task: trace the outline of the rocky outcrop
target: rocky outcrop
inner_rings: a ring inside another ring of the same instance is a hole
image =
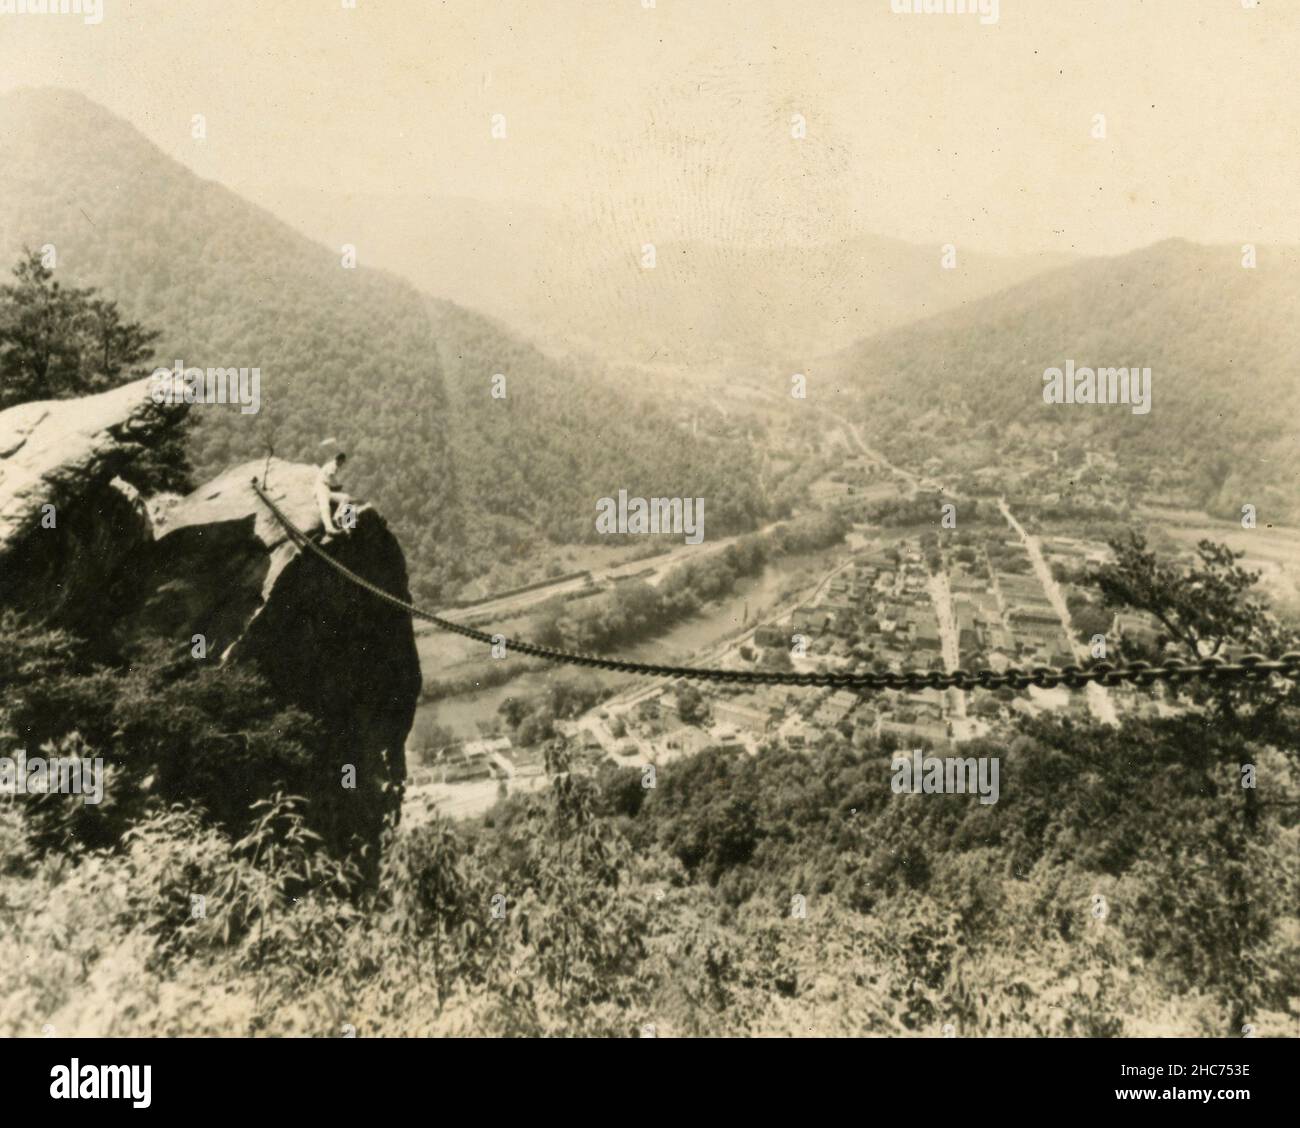
[[[148,378],[102,394],[73,400],[28,403],[0,412],[0,606],[16,607],[39,618],[76,628],[96,618],[101,584],[133,552],[152,538],[151,523],[137,495],[117,477],[183,417],[187,405],[156,405],[148,395]]]
[[[190,654],[200,634],[208,662],[255,667],[280,705],[299,707],[317,722],[309,763],[285,786],[308,797],[313,826],[336,846],[377,840],[385,816],[399,812],[405,770],[404,747],[422,682],[410,618],[348,583],[316,557],[297,548],[249,485],[252,477],[265,478],[268,493],[299,528],[317,540],[323,533],[313,494],[315,467],[276,460],[240,465],[164,507],[150,507],[115,475],[175,418],[175,409],[152,404],[145,381],[83,400],[27,405],[0,414],[0,608],[12,607],[71,628],[109,660],[126,661],[155,639]],[[355,572],[394,594],[410,599],[403,551],[378,511],[361,505],[354,530],[330,542],[328,550]],[[57,515],[53,528],[41,528],[42,506],[53,504]]]
[[[321,561],[297,548],[250,486],[252,477],[266,478],[268,494],[296,526],[316,539],[323,533],[313,494],[315,467],[273,460],[240,465],[195,491],[170,509],[154,541],[132,555],[124,572],[108,591],[114,639],[123,654],[149,639],[164,638],[190,649],[194,634],[202,635],[210,660],[256,665],[280,702],[301,708],[321,724],[311,766],[289,786],[307,792],[314,827],[338,846],[355,834],[367,842],[377,841],[385,815],[398,813],[405,774],[404,748],[422,684],[411,619],[349,583]],[[354,572],[403,599],[410,599],[404,554],[377,511],[359,505],[355,530],[330,542],[328,551]],[[345,766],[352,765],[355,786],[344,786]]]

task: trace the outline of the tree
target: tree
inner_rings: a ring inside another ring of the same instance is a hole
[[[0,751],[23,748],[33,755],[69,755],[74,746],[81,758],[103,757],[112,782],[110,799],[92,806],[62,795],[43,796],[32,808],[33,835],[40,846],[62,849],[74,840],[90,847],[110,846],[152,802],[197,802],[218,823],[238,830],[249,816],[248,795],[265,796],[280,787],[308,792],[319,776],[310,751],[319,729],[306,713],[279,704],[265,681],[252,669],[198,663],[158,640],[146,645],[124,668],[96,665],[85,642],[70,633],[31,626],[7,611],[0,618]],[[238,790],[229,786],[231,777],[241,780]]]
[[[555,733],[554,716],[548,707],[543,705],[526,716],[516,729],[516,740],[522,746],[526,747],[540,744],[550,739]]]
[[[422,764],[432,764],[440,752],[455,742],[455,735],[452,730],[437,723],[429,712],[417,715],[407,744]]]
[[[440,1012],[460,976],[474,973],[490,937],[486,935],[483,921],[486,890],[478,887],[467,864],[463,842],[445,818],[438,816],[429,824],[394,838],[384,862],[386,886],[391,896],[397,935],[409,951],[422,978],[425,955],[431,966],[436,1007]]]
[[[570,750],[561,739],[547,745],[544,762],[551,784],[543,806],[533,812],[534,831],[529,837],[526,867],[531,884],[515,915],[526,952],[523,973],[545,985],[554,1008],[572,1033],[599,1032],[626,1020],[626,1011],[645,989],[644,977],[637,974],[645,955],[645,912],[625,894],[631,860],[629,845],[609,823],[599,817],[599,792],[592,778],[573,773]]]
[[[1197,547],[1198,563],[1181,569],[1158,560],[1141,535],[1132,532],[1127,540],[1111,542],[1117,561],[1098,572],[1097,583],[1108,605],[1133,607],[1154,616],[1193,661],[1219,654],[1228,645],[1275,655],[1298,648],[1300,636],[1281,627],[1260,602],[1247,594],[1260,577],[1237,564],[1242,554],[1204,539]],[[1280,749],[1293,773],[1297,759],[1296,682],[1265,678],[1262,682],[1195,682],[1187,692],[1206,715],[1198,722],[1203,735],[1186,742],[1187,769],[1204,774],[1206,794],[1215,794],[1217,777],[1238,780],[1243,765],[1255,763],[1270,748]],[[1268,913],[1257,910],[1262,808],[1254,786],[1235,786],[1241,795],[1237,825],[1222,829],[1225,863],[1218,870],[1231,915],[1220,931],[1227,945],[1225,1001],[1230,1010],[1229,1032],[1239,1035],[1263,989],[1254,950],[1270,933],[1273,922]]]
[[[144,374],[138,367],[150,359],[160,332],[123,319],[115,302],[98,298],[93,288],[62,287],[38,252],[27,251],[12,271],[17,282],[0,287],[0,410],[30,401],[73,398],[109,390]],[[186,492],[193,486],[186,450],[187,424],[181,420],[167,437],[138,457],[122,476],[146,494],[167,490]]]
[[[702,724],[706,717],[706,710],[704,698],[698,687],[689,684],[679,685],[676,693],[679,717],[683,724],[694,725]]]
[[[107,390],[122,383],[132,368],[152,357],[152,345],[161,333],[122,319],[115,302],[95,298],[95,289],[63,288],[37,252],[28,251],[12,271],[18,282],[0,288],[0,409],[33,400],[67,398]]]
[[[1095,580],[1109,606],[1136,608],[1154,616],[1193,659],[1218,654],[1224,644],[1233,641],[1248,644],[1259,643],[1266,632],[1265,613],[1261,604],[1245,595],[1260,577],[1235,563],[1243,554],[1204,539],[1198,545],[1199,566],[1181,570],[1159,561],[1154,553],[1147,551],[1146,538],[1133,531],[1128,539],[1111,542],[1117,560],[1101,569]]]
[[[777,647],[766,650],[763,656],[763,665],[768,668],[779,671],[788,671],[793,669],[793,663],[789,652],[783,647]]]
[[[1085,641],[1090,640],[1093,635],[1100,634],[1104,635],[1109,631],[1114,618],[1113,610],[1107,610],[1086,601],[1070,599],[1069,606],[1071,621],[1079,638]]]

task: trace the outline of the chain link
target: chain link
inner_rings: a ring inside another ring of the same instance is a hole
[[[1235,661],[1210,656],[1191,663],[1174,657],[1159,663],[1136,661],[1118,665],[1011,667],[1004,670],[898,671],[840,673],[805,673],[649,664],[556,649],[522,641],[511,640],[450,621],[388,593],[347,568],[296,527],[263,490],[255,477],[251,486],[295,544],[321,559],[348,581],[396,609],[444,630],[490,646],[502,644],[508,653],[530,656],[557,663],[644,676],[752,685],[776,685],[854,690],[991,689],[1005,687],[1020,690],[1030,687],[1079,689],[1093,682],[1107,687],[1131,683],[1145,687],[1164,680],[1176,686],[1192,679],[1205,679],[1212,683],[1236,679],[1260,683],[1273,674],[1300,681],[1300,652],[1288,652],[1275,660],[1259,654],[1248,654]]]

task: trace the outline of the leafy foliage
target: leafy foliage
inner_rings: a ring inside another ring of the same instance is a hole
[[[626,581],[602,596],[575,602],[553,599],[542,607],[535,633],[543,644],[570,646],[582,650],[601,651],[636,642],[661,632],[698,612],[705,603],[729,595],[742,578],[759,575],[770,558],[788,552],[804,552],[827,547],[842,540],[848,525],[838,513],[814,513],[776,527],[769,533],[743,537],[708,559],[687,562],[669,570],[657,587],[639,580]]]
[[[69,398],[103,392],[144,374],[139,366],[150,359],[160,332],[123,319],[116,303],[98,298],[95,290],[61,286],[39,252],[26,251],[13,270],[16,282],[0,287],[0,410],[26,402]],[[142,492],[185,491],[192,487],[185,449],[186,426],[183,422],[123,473]]]
[[[89,759],[102,757],[107,775],[104,802],[92,806],[73,796],[37,796],[31,831],[44,846],[111,846],[153,802],[199,802],[222,824],[237,828],[247,816],[249,798],[270,795],[276,786],[301,782],[311,767],[312,720],[304,712],[279,707],[256,672],[195,663],[158,643],[151,646],[127,667],[99,666],[88,657],[86,644],[66,632],[33,627],[7,611],[0,620],[0,746],[8,756],[21,747],[30,755],[74,755]]]

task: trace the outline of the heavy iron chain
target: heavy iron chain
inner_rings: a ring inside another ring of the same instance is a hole
[[[1214,684],[1238,679],[1261,684],[1274,674],[1300,681],[1300,652],[1288,652],[1275,660],[1259,654],[1245,655],[1234,661],[1208,656],[1192,663],[1174,657],[1159,663],[1136,661],[1118,665],[1009,667],[1005,670],[897,671],[840,673],[811,673],[736,670],[643,663],[561,650],[491,634],[450,621],[379,588],[346,567],[295,526],[263,490],[255,477],[251,485],[294,543],[317,557],[354,585],[404,613],[434,624],[437,628],[490,646],[503,645],[506,653],[536,657],[551,662],[652,677],[702,680],[750,685],[778,685],[853,690],[993,689],[1006,686],[1020,691],[1030,686],[1080,688],[1094,682],[1107,687],[1130,683],[1145,687],[1164,680],[1175,687],[1197,678]]]

